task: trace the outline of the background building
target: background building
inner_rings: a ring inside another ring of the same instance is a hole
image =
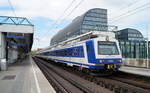
[[[71,37],[74,37],[81,34],[91,31],[95,30],[98,31],[106,31],[108,30],[107,21],[107,11],[106,9],[94,8],[96,9],[92,9],[83,14],[84,15],[79,16],[73,20],[71,24],[70,24],[65,28],[57,33],[51,40],[51,45],[56,44],[54,43],[58,43],[67,39]]]
[[[122,52],[122,56],[125,58],[146,58],[147,56],[147,51],[146,53],[147,49],[147,42],[145,41],[143,36],[141,32],[135,29],[127,28],[126,29],[120,30],[116,32],[116,38],[119,40],[120,46]]]
[[[121,47],[122,56],[124,59],[124,65],[132,66],[141,67],[147,67],[148,63],[147,62],[147,58],[150,58],[150,42],[145,41],[143,36],[141,32],[135,29],[127,28],[116,32],[116,37],[119,41],[120,49]],[[148,52],[147,54],[147,50],[148,48]]]
[[[125,40],[138,41],[143,41],[144,39],[144,38],[141,32],[135,29],[127,28],[116,32],[116,38],[119,40]]]

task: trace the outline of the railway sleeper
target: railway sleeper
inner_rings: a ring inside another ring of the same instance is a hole
[[[89,81],[96,83],[96,84],[106,88],[114,92],[115,93],[150,93],[150,92],[141,91],[143,90],[141,89],[135,88],[135,89],[129,86],[123,85],[122,81],[121,83],[118,83],[118,81],[111,80],[100,78],[96,78],[92,76],[88,75],[82,75],[83,78]]]

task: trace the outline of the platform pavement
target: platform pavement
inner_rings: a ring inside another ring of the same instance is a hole
[[[122,66],[119,70],[123,72],[130,73],[130,74],[134,74],[144,76],[150,77],[150,69],[146,68],[133,67],[129,66]]]
[[[56,93],[52,86],[48,83],[48,81],[44,76],[31,57],[29,57],[22,62],[15,63],[10,66],[9,67],[7,71],[0,71],[0,93]]]

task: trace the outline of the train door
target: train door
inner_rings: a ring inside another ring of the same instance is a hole
[[[94,46],[94,42],[92,41],[87,41],[86,44],[87,58],[89,63],[95,63],[96,59],[95,61],[95,55]]]
[[[68,52],[68,58],[69,56],[68,61],[71,61],[71,49],[69,47]]]

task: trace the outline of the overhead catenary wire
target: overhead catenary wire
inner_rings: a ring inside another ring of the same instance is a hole
[[[126,17],[127,19],[127,17],[135,14],[138,13],[143,10],[150,8],[150,6],[148,7],[146,7],[144,8],[131,13],[132,14],[129,14],[123,17],[122,18]],[[121,20],[119,19],[114,22]]]
[[[15,17],[17,17],[15,10],[13,6],[13,5],[10,0],[7,0],[10,6],[11,10]]]
[[[123,16],[131,12],[135,11],[140,8],[144,7],[148,4],[150,3],[145,3],[147,4],[142,5],[131,10],[126,11],[128,12],[123,13],[120,15],[113,18],[111,18],[113,19],[109,21],[111,21],[118,18]]]
[[[140,0],[134,0],[134,1],[128,4],[124,7],[121,8],[117,10],[117,12],[120,11],[122,11],[129,8],[130,7],[138,3]],[[109,19],[114,19],[116,17],[113,17]],[[114,14],[112,13],[108,14],[110,15]]]
[[[56,28],[55,25],[57,25],[57,24],[61,18],[68,10],[69,9],[70,9],[73,4],[76,0],[72,0],[71,2],[63,12],[57,19],[51,26],[51,28],[52,26],[54,30]],[[50,35],[46,33],[50,31],[48,30],[47,30],[44,35],[45,36],[46,35]]]
[[[138,12],[136,11],[140,11],[143,10],[147,9],[147,6],[150,5],[150,2],[146,3],[140,6],[126,12],[118,16],[111,20],[110,19],[110,23],[112,23],[116,22],[121,19],[125,17],[130,16],[136,13]],[[145,9],[143,9],[143,8],[144,8]]]
[[[81,0],[71,11],[67,16],[67,17],[71,15],[81,4],[84,0]],[[64,11],[63,14],[61,14],[61,15],[66,14],[65,13],[73,4],[76,0],[73,0],[69,5]],[[63,20],[59,23],[63,23],[61,22],[65,20],[65,19],[66,18],[62,19]],[[56,29],[58,26],[57,24],[57,26],[52,29]],[[50,35],[46,33],[44,36],[46,35]],[[46,32],[48,32],[47,30]],[[61,17],[62,16],[60,16],[60,17]],[[59,18],[58,17],[58,19],[59,19]],[[57,20],[57,22],[58,22],[58,21]],[[55,23],[56,25],[56,22]],[[54,25],[54,24],[53,23],[53,25]]]
[[[68,10],[69,9],[70,9],[73,4],[76,0],[72,0],[71,2],[63,12],[58,18],[52,25],[53,26],[55,26],[59,21],[62,17]]]
[[[139,0],[134,0],[134,1],[128,4],[126,8],[126,6],[120,9],[121,10],[127,9],[128,8],[138,3],[139,2],[141,1]]]
[[[63,23],[61,22],[65,21],[65,19],[71,15],[82,3],[84,0],[81,0],[71,11],[64,19],[61,19],[63,20],[59,23]],[[58,25],[54,28],[56,29],[59,25]]]
[[[64,17],[60,23],[64,22],[66,18],[70,16],[82,3],[84,0],[81,0],[71,11],[66,17]],[[59,25],[56,26],[56,27],[57,28]]]
[[[84,0],[81,0],[73,9],[64,19],[61,19],[63,20],[59,23],[63,23],[61,22],[65,21],[66,17],[70,16],[78,7]],[[133,10],[137,10],[135,9],[132,10],[127,12],[122,14],[122,15],[117,16],[116,18],[118,19],[118,18],[123,16],[133,11]],[[133,1],[136,3],[131,3],[127,6],[131,6],[138,2],[137,0]],[[70,6],[67,7],[70,7],[71,6],[73,1],[72,1]],[[66,12],[67,9],[66,8],[64,12]],[[54,28],[56,28],[60,25],[58,25]],[[58,19],[60,19],[59,17]],[[115,19],[115,18],[114,17],[114,19]],[[112,21],[112,20],[111,19],[111,21]],[[57,20],[57,22],[58,22],[58,21]]]

